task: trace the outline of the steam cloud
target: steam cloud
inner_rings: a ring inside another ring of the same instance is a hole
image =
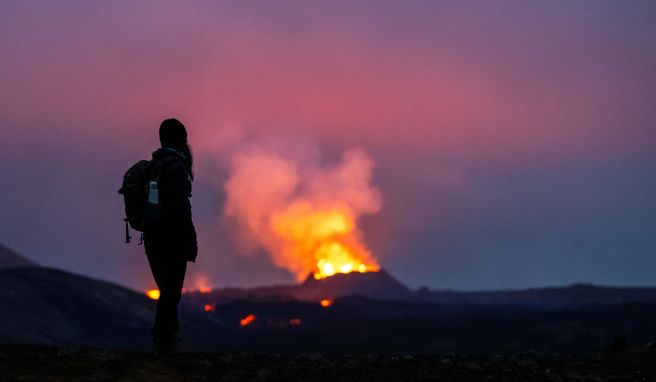
[[[338,267],[336,273],[359,269],[378,270],[378,264],[362,241],[362,233],[356,224],[363,214],[373,214],[380,210],[382,201],[381,192],[370,184],[374,162],[362,149],[352,149],[344,152],[338,164],[322,165],[318,162],[258,146],[254,146],[236,153],[232,159],[230,175],[224,185],[227,196],[225,215],[236,223],[241,248],[247,253],[262,249],[269,253],[274,264],[289,270],[300,281],[311,272],[316,272],[321,258],[327,258]]]

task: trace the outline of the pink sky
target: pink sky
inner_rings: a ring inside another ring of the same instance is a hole
[[[292,278],[262,257],[244,258],[235,254],[227,227],[221,220],[224,196],[221,192],[230,153],[248,142],[281,141],[291,149],[322,151],[327,159],[336,159],[345,148],[362,147],[377,163],[373,182],[381,189],[385,202],[381,214],[364,221],[369,241],[383,265],[411,285],[464,288],[540,285],[580,281],[607,283],[649,283],[656,239],[643,223],[656,210],[653,200],[656,139],[656,56],[655,6],[649,2],[509,2],[495,5],[482,2],[361,2],[156,3],[47,3],[3,2],[0,6],[0,105],[1,169],[10,180],[5,189],[8,206],[0,219],[0,241],[41,262],[137,286],[147,283],[144,262],[124,253],[141,251],[120,244],[120,200],[114,192],[127,165],[155,149],[157,124],[164,118],[177,115],[188,127],[197,158],[198,178],[193,202],[201,236],[202,271],[217,285],[281,282]],[[623,258],[633,266],[616,266]]]

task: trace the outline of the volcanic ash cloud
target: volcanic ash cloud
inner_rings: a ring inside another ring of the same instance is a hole
[[[382,200],[380,192],[370,184],[374,162],[361,148],[345,151],[339,163],[322,165],[315,161],[295,157],[260,147],[252,147],[233,155],[230,175],[224,186],[227,196],[225,215],[236,223],[240,243],[246,252],[262,249],[269,253],[275,265],[288,269],[300,281],[312,272],[317,279],[340,273],[377,271],[380,266],[362,241],[362,233],[356,224],[362,215],[380,211]]]

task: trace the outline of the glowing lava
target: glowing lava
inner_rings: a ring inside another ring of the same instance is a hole
[[[245,327],[251,324],[256,318],[256,316],[252,314],[249,314],[244,318],[240,320],[240,326]]]
[[[332,305],[333,301],[329,299],[324,299],[320,301],[320,305],[325,308],[326,307],[330,307]]]
[[[320,279],[340,273],[379,271],[380,268],[375,259],[359,239],[360,234],[356,226],[355,218],[347,207],[338,205],[331,208],[316,206],[306,201],[298,201],[279,213],[273,215],[271,224],[275,233],[284,239],[287,244],[285,249],[293,258],[300,259],[305,263],[305,267],[311,269],[315,279]]]
[[[341,273],[378,271],[381,267],[364,243],[362,230],[357,226],[361,216],[378,212],[382,204],[382,197],[378,189],[371,185],[373,161],[363,150],[355,149],[345,151],[339,163],[323,164],[313,156],[306,158],[290,153],[254,146],[234,155],[230,176],[224,185],[227,196],[225,211],[227,217],[235,220],[245,252],[253,252],[260,248],[267,250],[275,264],[286,269],[301,282],[311,272],[317,280]]]
[[[200,276],[196,276],[193,282],[195,289],[202,294],[207,294],[212,292],[209,281],[207,277],[203,275],[198,275]]]
[[[160,296],[160,291],[157,289],[150,289],[152,290],[148,290],[145,292],[147,297],[153,300],[158,300]]]

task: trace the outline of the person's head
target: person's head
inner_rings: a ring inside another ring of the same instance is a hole
[[[188,145],[187,138],[187,132],[185,126],[181,122],[174,118],[166,119],[161,123],[159,130],[159,137],[162,147],[174,148],[174,149],[178,150]]]
[[[193,173],[192,169],[193,165],[193,158],[190,145],[188,144],[186,128],[180,121],[174,118],[166,119],[161,123],[159,130],[159,137],[162,148],[170,148],[179,152],[183,155],[187,169],[192,179],[193,179]]]

